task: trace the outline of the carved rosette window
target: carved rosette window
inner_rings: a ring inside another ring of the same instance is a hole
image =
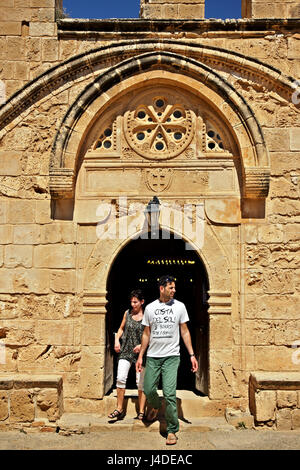
[[[190,144],[194,134],[194,121],[192,111],[188,109],[181,103],[178,104],[165,96],[156,96],[142,104],[138,105],[135,109],[127,113],[124,121],[125,131],[125,135],[129,145],[140,155],[147,158],[162,159],[171,158],[178,155]]]

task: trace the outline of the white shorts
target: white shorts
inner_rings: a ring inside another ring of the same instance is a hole
[[[126,384],[129,371],[130,368],[133,363],[127,360],[123,359],[119,359],[118,365],[116,386],[119,388],[126,388]],[[141,372],[136,372],[136,383],[138,390],[143,390],[145,369],[143,368]]]

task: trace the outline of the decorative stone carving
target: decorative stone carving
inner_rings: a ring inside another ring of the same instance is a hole
[[[165,168],[159,168],[157,169],[147,170],[145,180],[147,187],[151,190],[157,192],[162,192],[169,188],[170,185],[172,180],[173,172],[171,169]]]
[[[72,197],[74,189],[74,170],[67,168],[57,168],[59,169],[53,168],[55,169],[50,170],[50,179],[49,184],[50,190],[52,197]]]
[[[212,290],[208,292],[208,293],[210,297],[208,302],[209,304],[209,313],[210,315],[214,314],[218,314],[231,315],[232,311],[232,305],[231,292],[221,291],[212,291]]]
[[[266,198],[269,192],[270,176],[270,169],[254,168],[245,168],[244,173],[245,177],[244,184],[244,198]]]
[[[206,147],[205,151],[208,152],[224,152],[225,149],[224,146],[223,138],[221,134],[215,127],[215,126],[208,122],[206,124]]]
[[[124,125],[125,135],[129,145],[139,154],[148,159],[166,159],[175,157],[185,150],[191,142],[194,135],[194,117],[192,112],[182,101],[181,97],[172,96],[165,93],[154,97],[153,92],[144,97],[144,102],[138,105],[132,110],[127,112],[125,116]]]
[[[106,125],[102,127],[104,128],[100,131],[99,136],[96,142],[93,147],[93,150],[98,152],[105,153],[109,152],[110,151],[114,151],[114,153],[117,149],[116,136],[116,123],[115,121],[110,125]]]

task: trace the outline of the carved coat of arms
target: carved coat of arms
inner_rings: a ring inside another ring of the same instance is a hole
[[[173,173],[174,172],[170,169],[166,168],[158,168],[156,169],[147,170],[146,172],[145,181],[147,186],[151,191],[158,192],[162,192],[169,188],[172,179]]]

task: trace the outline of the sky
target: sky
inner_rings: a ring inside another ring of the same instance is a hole
[[[138,18],[139,14],[140,0],[63,0],[63,7],[70,18],[94,18],[98,19],[111,18]],[[221,19],[232,18],[241,18],[241,0],[206,0],[205,13],[205,18],[217,18]]]

